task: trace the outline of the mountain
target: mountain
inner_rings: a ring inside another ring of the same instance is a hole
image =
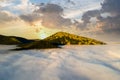
[[[72,34],[64,32],[59,32],[55,34],[54,34],[49,37],[48,37],[45,39],[43,40],[49,41],[54,44],[63,45],[67,45],[71,44],[78,45],[94,45],[101,44],[105,44],[105,43],[97,40],[85,37],[79,36]]]
[[[23,44],[32,42],[34,40],[28,40],[24,38],[12,36],[6,36],[0,35],[0,44],[7,45],[12,45]]]
[[[68,33],[64,32],[58,32],[48,37],[43,40],[36,41],[26,44],[19,45],[19,47],[22,47],[17,50],[26,49],[40,49],[53,48],[57,48],[61,45],[103,45],[106,43],[99,41],[98,41],[94,39],[84,37],[75,35],[73,34]]]

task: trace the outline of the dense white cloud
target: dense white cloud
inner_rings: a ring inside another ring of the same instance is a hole
[[[120,80],[120,45],[107,45],[103,46],[104,45],[100,46],[66,46],[61,49],[56,49],[38,50],[34,50],[16,51],[7,51],[7,49],[12,49],[15,47],[4,46],[0,46],[0,80],[43,80],[109,80]]]

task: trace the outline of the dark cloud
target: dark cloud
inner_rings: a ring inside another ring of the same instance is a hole
[[[55,4],[46,4],[45,6],[41,7],[39,7],[41,8],[35,11],[37,13],[42,13],[43,14],[42,19],[42,25],[47,27],[51,27],[54,28],[52,27],[56,28],[60,28],[64,26],[64,27],[68,26],[67,27],[71,25],[72,24],[70,19],[67,19],[62,17],[63,11],[64,11],[62,7]]]
[[[102,28],[104,32],[109,33],[113,33],[118,34],[119,33],[120,35],[120,22],[119,24],[120,20],[120,15],[115,17],[110,17],[110,16],[106,18],[100,19],[100,23],[101,22],[105,24],[100,28]]]
[[[102,7],[101,11],[103,12],[107,12],[112,13],[114,14],[114,13],[119,15],[120,9],[120,0],[105,0],[103,4],[102,5],[101,3]]]
[[[118,0],[106,0],[101,4],[102,8],[99,10],[94,10],[88,11],[82,16],[83,24],[87,24],[83,26],[85,27],[83,28],[86,28],[86,25],[90,23],[91,23],[90,20],[91,18],[96,17],[98,21],[96,22],[104,24],[101,26],[101,31],[102,29],[104,33],[106,33],[111,34],[111,33],[119,35],[117,34],[120,33],[120,1]],[[105,13],[108,13],[111,14],[105,17],[103,17],[100,15]]]
[[[102,3],[102,7],[101,11],[105,13],[109,13],[112,15],[107,17],[108,18],[98,19],[102,22],[105,22],[105,25],[101,28],[103,28],[104,32],[110,33],[114,33],[118,35],[118,32],[120,35],[120,0],[105,0],[103,4]]]
[[[86,28],[87,24],[92,22],[89,20],[93,17],[97,17],[96,18],[100,16],[100,11],[98,10],[91,10],[93,11],[88,11],[84,13],[82,17],[83,22],[82,26],[84,27],[79,26],[82,28]]]
[[[61,9],[63,8],[55,4],[43,4],[45,5],[40,6],[42,5],[38,5],[36,6],[40,8],[36,10],[31,14],[21,15],[20,14],[20,18],[25,21],[31,23],[37,20],[41,20],[42,21],[42,25],[46,27],[55,28],[59,28],[64,27],[68,26],[67,27],[71,25],[72,25],[71,19],[69,19],[62,17],[63,11],[65,10]]]
[[[63,11],[63,9],[59,6],[55,4],[47,4],[41,7],[37,10],[34,12],[44,13],[42,14],[48,13],[61,14]]]
[[[85,23],[90,23],[91,16],[92,17],[96,17],[100,16],[100,11],[98,10],[93,10],[91,11],[87,11],[87,12],[83,14],[82,19]]]
[[[33,24],[33,22],[41,19],[41,15],[36,13],[31,13],[33,14],[26,14],[20,15],[20,18],[31,25]]]

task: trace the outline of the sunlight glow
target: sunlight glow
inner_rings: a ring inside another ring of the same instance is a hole
[[[59,29],[52,29],[48,27],[43,26],[40,21],[37,21],[32,24],[34,24],[33,27],[35,28],[37,35],[39,39],[46,39],[44,38],[48,37],[53,34],[60,31]]]
[[[44,38],[48,37],[53,34],[60,31],[61,30],[55,29],[53,29],[47,28],[41,25],[39,25],[38,27],[37,25],[36,31],[37,29],[37,34],[39,39],[46,39]]]
[[[43,39],[47,37],[47,35],[42,29],[39,33],[40,40],[41,39]]]

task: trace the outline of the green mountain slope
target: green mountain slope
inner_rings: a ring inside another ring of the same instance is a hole
[[[39,49],[54,48],[58,48],[60,44],[61,45],[101,45],[106,44],[100,41],[98,41],[94,39],[83,37],[72,34],[71,34],[64,32],[59,32],[55,34],[54,34],[49,37],[45,38],[47,39],[36,41],[31,43],[19,45],[20,48],[21,46],[20,50],[23,49]]]
[[[102,42],[97,40],[85,37],[79,36],[72,34],[71,34],[64,32],[59,32],[43,40],[49,41],[54,44],[56,44],[60,45],[58,44],[63,45],[73,44],[80,45],[93,45],[102,44],[106,44]]]

